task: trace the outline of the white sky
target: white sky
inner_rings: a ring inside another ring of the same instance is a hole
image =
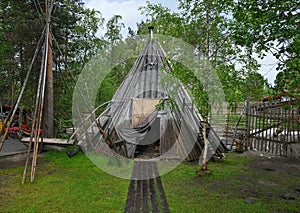
[[[141,15],[137,8],[146,5],[146,0],[84,0],[86,7],[95,9],[101,12],[103,17],[107,21],[114,15],[122,15],[122,21],[125,25],[125,29],[121,33],[126,36],[128,32],[127,28],[130,27],[134,30],[136,30],[136,23],[140,22],[143,19],[145,19],[145,16]],[[270,54],[266,54],[268,55],[262,60],[259,59],[258,62],[262,65],[259,71],[264,77],[268,79],[269,84],[274,85],[274,81],[276,77],[277,72],[276,71],[276,58]],[[165,6],[175,11],[178,5],[178,2],[173,0],[150,0],[151,3],[160,3]]]

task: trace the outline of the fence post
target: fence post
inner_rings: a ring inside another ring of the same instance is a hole
[[[245,112],[246,110],[246,134],[245,132],[246,144],[245,142],[244,146],[245,151],[248,151],[248,148],[250,144],[250,123],[251,119],[250,110],[250,97],[248,97],[246,102],[246,106],[244,107],[246,107]]]
[[[225,141],[226,147],[228,145],[228,141],[229,133],[228,135],[229,128],[229,124],[230,110],[228,110],[227,113],[226,119],[225,134]]]

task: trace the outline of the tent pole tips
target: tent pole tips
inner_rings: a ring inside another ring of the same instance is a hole
[[[153,26],[149,26],[148,28],[149,30],[150,38],[152,41],[153,37],[153,33],[154,27]]]

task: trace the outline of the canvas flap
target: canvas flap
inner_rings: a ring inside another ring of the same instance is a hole
[[[159,103],[160,99],[141,98],[133,98],[132,101],[132,127],[134,128],[138,126],[144,122],[155,109],[155,106]]]

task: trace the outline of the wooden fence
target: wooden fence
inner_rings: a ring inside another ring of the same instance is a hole
[[[240,139],[243,150],[252,150],[264,152],[268,152],[275,155],[290,157],[300,157],[300,107],[295,106],[293,101],[284,101],[282,102],[275,102],[253,103],[247,102],[238,106],[237,111],[229,114],[227,120],[226,129],[223,135],[223,142],[226,144],[228,148],[235,149],[236,141]]]
[[[233,110],[232,108],[226,111],[228,112],[228,113],[226,117],[225,130],[221,138],[224,144],[230,149],[234,149],[235,145],[236,139],[242,140],[244,137],[246,133],[246,126],[245,111],[246,103],[239,103]],[[217,133],[221,134],[223,133],[219,132]]]

